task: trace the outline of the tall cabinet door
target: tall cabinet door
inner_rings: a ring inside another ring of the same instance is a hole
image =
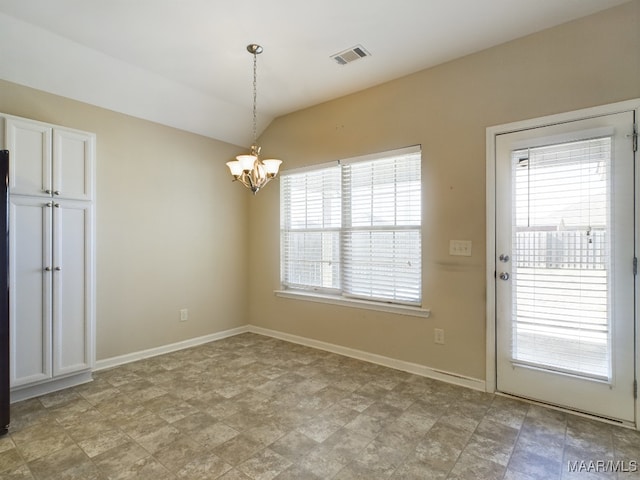
[[[52,202],[45,199],[31,197],[11,196],[10,203],[10,335],[12,358],[10,365],[11,386],[15,387],[52,378],[51,335],[52,315],[51,311],[52,295]]]
[[[94,155],[95,143],[95,136],[82,132],[58,128],[53,128],[53,175],[52,186],[54,197],[82,200],[92,200],[93,194],[93,164],[92,159]]]
[[[66,375],[92,367],[93,350],[91,312],[92,304],[90,284],[93,266],[91,257],[93,209],[92,205],[86,202],[62,200],[54,202],[53,217],[53,376]]]
[[[10,117],[5,117],[5,148],[10,151],[9,185],[11,194],[31,195],[36,196],[51,196],[52,192],[52,129],[50,125],[37,122]]]

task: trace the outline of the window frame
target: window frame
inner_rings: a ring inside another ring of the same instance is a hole
[[[388,159],[399,156],[417,154],[420,158],[419,167],[422,171],[422,153],[421,144],[408,147],[309,166],[284,171],[280,174],[284,177],[326,169],[339,166],[340,188],[339,197],[340,201],[339,254],[340,262],[338,288],[331,288],[308,286],[287,285],[283,282],[285,273],[285,254],[284,237],[285,231],[292,232],[285,227],[284,209],[289,207],[285,203],[283,186],[281,185],[280,256],[280,289],[274,292],[276,296],[284,298],[305,300],[324,303],[375,310],[414,316],[425,317],[430,316],[430,310],[422,306],[424,301],[422,293],[423,276],[422,259],[422,222],[423,218],[422,197],[422,180],[419,181],[420,196],[419,209],[419,222],[409,227],[394,220],[394,224],[385,226],[391,229],[411,230],[417,231],[419,236],[418,251],[420,257],[419,272],[418,302],[410,302],[397,299],[378,298],[351,294],[345,290],[344,281],[344,258],[345,238],[351,227],[345,219],[345,207],[344,202],[350,198],[348,193],[342,190],[344,186],[344,170],[346,166],[364,162]],[[370,231],[380,230],[381,226],[371,224]],[[398,195],[394,193],[394,201]],[[335,228],[328,227],[328,231]],[[291,195],[291,190],[286,193]]]

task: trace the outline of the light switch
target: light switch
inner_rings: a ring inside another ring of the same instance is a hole
[[[471,256],[472,246],[472,241],[468,240],[450,240],[449,250],[449,254],[453,256]]]

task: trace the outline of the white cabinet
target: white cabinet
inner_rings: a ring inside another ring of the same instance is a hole
[[[9,218],[10,250],[9,268],[10,282],[10,378],[12,388],[50,379],[52,375],[52,308],[52,275],[45,273],[45,265],[51,265],[52,218],[51,208],[45,206],[46,200],[30,197],[10,196]]]
[[[10,151],[10,193],[15,194],[85,200],[89,201],[93,199],[93,163],[95,144],[95,135],[24,119],[6,116],[4,120],[5,124],[5,148]]]
[[[53,325],[53,373],[54,377],[89,369],[93,366],[93,324],[88,320],[92,318],[92,299],[85,289],[92,284],[92,244],[93,206],[87,202],[61,200],[54,202],[52,227],[53,235],[52,239],[53,259],[51,273],[52,277]]]
[[[12,390],[12,402],[90,380],[95,359],[94,346],[95,309],[94,304],[94,181],[95,135],[1,114],[4,125],[4,147],[10,151],[10,327],[11,351],[10,374]]]

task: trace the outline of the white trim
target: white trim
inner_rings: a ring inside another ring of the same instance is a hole
[[[168,345],[97,361],[96,371],[102,370],[140,360],[226,338],[244,333],[253,333],[302,345],[357,359],[436,380],[480,391],[485,391],[485,384],[483,380],[434,369],[429,367],[384,356],[312,339],[252,325],[245,326]]]
[[[496,390],[496,326],[495,317],[496,313],[495,294],[496,249],[495,226],[496,228],[495,207],[496,179],[495,138],[498,133],[495,127],[489,127],[486,132],[486,260],[486,372],[485,377],[486,391],[493,394]]]
[[[250,332],[271,337],[290,342],[322,350],[398,370],[460,386],[480,391],[486,391],[485,383],[483,380],[438,370],[425,366],[359,350],[282,332],[250,325],[249,330]]]
[[[487,128],[487,133],[492,132],[496,135],[516,132],[533,128],[555,125],[579,120],[632,111],[637,110],[640,106],[640,98],[605,105],[597,106],[574,111],[556,114],[499,125],[493,126]]]
[[[403,315],[427,318],[431,315],[430,309],[415,306],[377,302],[352,298],[336,295],[323,294],[300,290],[277,290],[273,293],[278,297],[299,300],[303,300],[336,305],[398,314]]]
[[[495,198],[496,178],[495,139],[497,135],[515,132],[527,129],[552,125],[601,116],[631,111],[635,111],[636,123],[640,120],[640,98],[625,101],[542,117],[489,127],[486,131],[486,266],[486,391],[492,393],[496,391],[496,354],[495,321],[496,309],[495,298],[496,246],[495,231],[496,226],[495,209]],[[635,246],[636,256],[640,251],[640,235],[637,230],[640,224],[640,173],[636,168],[636,242]],[[640,334],[636,334],[636,380],[640,372]],[[636,398],[636,428],[640,431],[640,398]],[[636,332],[640,332],[640,318],[637,305],[635,314]],[[636,281],[636,305],[640,297],[640,282]],[[639,155],[636,151],[636,163]]]
[[[343,159],[335,160],[318,164],[309,165],[296,168],[281,170],[279,174],[280,177],[290,175],[329,168],[341,165],[379,159],[381,158],[405,155],[422,152],[421,144],[414,145],[397,149],[381,152]]]
[[[341,162],[335,160],[323,163],[311,165],[295,168],[287,169],[280,171],[279,175],[280,177],[302,173],[312,171],[320,170],[339,166]]]
[[[634,246],[636,259],[640,254],[640,170],[639,166],[640,158],[640,152],[636,151],[634,155],[635,167],[635,182],[634,186],[635,204],[635,242]],[[634,311],[636,339],[635,349],[636,359],[635,372],[636,390],[638,382],[640,383],[640,291],[640,282],[636,274],[635,281],[635,313]],[[636,425],[636,429],[640,432],[640,395],[636,394],[636,409],[635,413]],[[635,123],[636,135],[640,126],[640,99],[635,101]]]
[[[162,346],[118,356],[96,361],[96,367],[94,371],[98,371],[156,356],[192,347],[244,333],[249,331],[248,326],[245,326],[223,331]]]
[[[536,400],[500,392],[494,393],[498,396],[512,399],[549,409],[570,414],[576,416],[601,422],[620,427],[625,428],[635,429],[635,427],[627,422],[612,419],[583,412],[578,410],[573,410],[568,408],[542,402]]]
[[[359,162],[375,160],[384,158],[395,157],[405,155],[422,153],[421,144],[420,144],[410,146],[392,150],[348,158],[339,160],[339,164],[343,165],[357,163]]]
[[[614,135],[615,131],[613,127],[609,126],[579,131],[575,131],[544,137],[538,137],[534,139],[524,139],[519,141],[513,142],[512,146],[513,150],[523,150],[529,148],[536,148],[572,142],[589,140],[601,138],[610,137]]]
[[[10,393],[10,403],[14,403],[44,395],[72,387],[87,383],[92,381],[91,371],[83,371],[83,372],[51,380],[36,384],[12,389]]]

